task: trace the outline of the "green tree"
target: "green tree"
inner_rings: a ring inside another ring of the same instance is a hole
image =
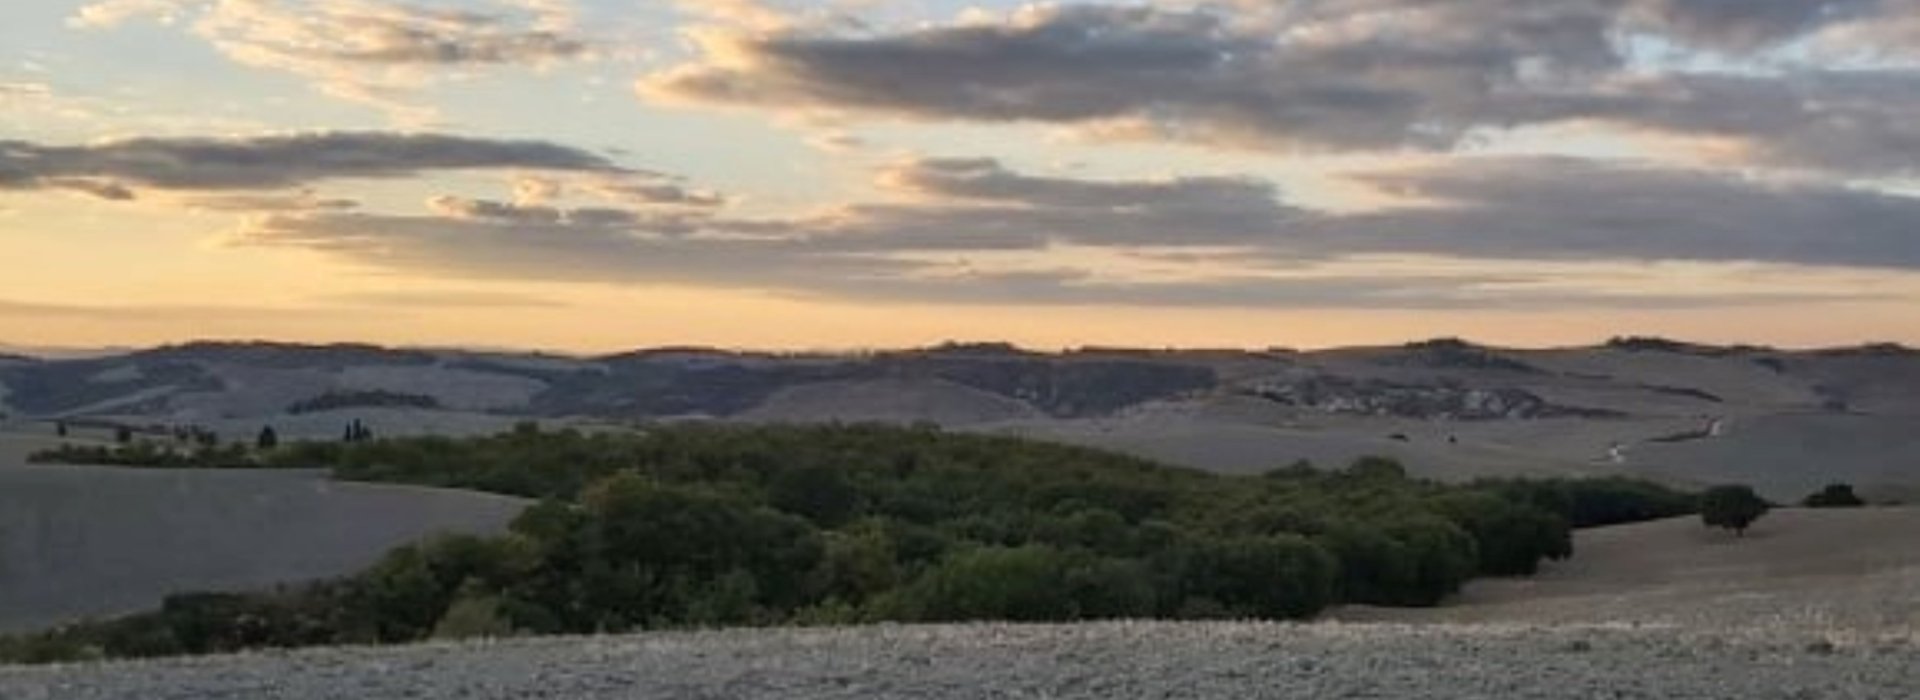
[[[1565,521],[1559,516],[1488,493],[1463,492],[1437,498],[1434,503],[1444,515],[1471,534],[1476,541],[1480,574],[1496,576],[1521,576],[1535,574],[1542,559],[1563,559],[1571,555],[1571,532]]]
[[[1714,487],[1703,493],[1701,499],[1701,513],[1703,522],[1708,526],[1733,530],[1737,536],[1743,536],[1746,529],[1755,521],[1767,513],[1771,506],[1749,487],[1742,485],[1724,485]]]
[[[1186,560],[1180,585],[1183,598],[1211,601],[1229,615],[1270,619],[1304,618],[1313,615],[1332,602],[1339,561],[1325,550],[1302,536],[1283,534],[1267,536],[1252,536],[1198,542]]]
[[[265,451],[275,449],[279,443],[279,438],[277,433],[272,426],[264,426],[260,432],[256,440],[256,447],[260,450]]]
[[[849,483],[843,470],[820,466],[801,466],[778,470],[768,486],[768,501],[777,509],[805,517],[822,527],[832,527],[842,524],[857,514],[861,504],[859,491]]]

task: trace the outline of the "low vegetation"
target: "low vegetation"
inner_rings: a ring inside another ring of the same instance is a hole
[[[348,443],[291,443],[264,454],[264,463],[332,467],[337,478],[467,488],[541,499],[498,537],[444,537],[395,550],[369,570],[349,578],[265,594],[176,596],[155,612],[0,641],[0,659],[19,661],[206,653],[258,647],[405,642],[441,637],[600,632],[727,625],[840,624],[880,621],[1304,618],[1341,602],[1417,607],[1437,604],[1474,576],[1530,575],[1542,561],[1571,555],[1570,526],[1667,516],[1691,501],[1651,484],[1623,480],[1483,483],[1453,487],[1409,478],[1396,462],[1371,458],[1332,472],[1301,464],[1256,476],[1225,476],[1179,469],[1094,450],[921,428],[679,425],[635,433],[546,432],[529,425],[498,436],[462,440],[428,437]]]
[[[1802,501],[1802,505],[1809,508],[1854,508],[1867,506],[1866,502],[1856,494],[1852,486],[1848,484],[1837,483],[1828,485],[1818,492],[1809,495]]]
[[[439,401],[431,396],[376,390],[360,391],[334,391],[294,403],[286,409],[289,414],[295,415],[356,408],[395,408],[438,409],[442,407]]]
[[[84,444],[66,444],[32,453],[28,458],[32,463],[89,465],[175,469],[224,469],[255,468],[263,466],[263,451],[242,443],[182,443],[160,440],[137,440],[128,432],[120,432],[114,445]]]

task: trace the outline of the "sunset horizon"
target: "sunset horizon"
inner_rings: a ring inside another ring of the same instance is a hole
[[[1665,0],[1440,6],[1180,0],[1049,4],[692,2],[509,0],[467,3],[106,0],[0,8],[0,256],[14,263],[0,292],[0,340],[29,347],[139,346],[210,338],[605,351],[665,344],[757,349],[908,347],[972,337],[1043,347],[1335,347],[1457,336],[1512,346],[1578,345],[1624,334],[1802,347],[1920,340],[1920,206],[1908,105],[1920,103],[1920,60],[1871,2],[1771,4],[1746,14]]]

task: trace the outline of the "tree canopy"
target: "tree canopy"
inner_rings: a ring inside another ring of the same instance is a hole
[[[1703,521],[1707,526],[1732,530],[1742,537],[1750,525],[1768,512],[1771,506],[1750,487],[1742,485],[1723,485],[1708,489],[1701,495],[1701,513]]]

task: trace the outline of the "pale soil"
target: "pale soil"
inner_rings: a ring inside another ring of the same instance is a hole
[[[617,698],[810,699],[843,698],[1085,698],[1505,698],[1739,698],[1743,700],[1806,698],[1902,698],[1920,690],[1920,650],[1910,638],[1831,642],[1816,635],[1764,635],[1608,628],[1428,627],[1323,624],[1305,626],[1233,623],[1098,623],[1060,626],[987,625],[809,630],[756,630],[515,641],[468,646],[429,645],[398,649],[357,648],[151,662],[45,668],[0,668],[0,697],[21,700],[98,700],[212,697],[303,700],[416,698],[613,700]]]

